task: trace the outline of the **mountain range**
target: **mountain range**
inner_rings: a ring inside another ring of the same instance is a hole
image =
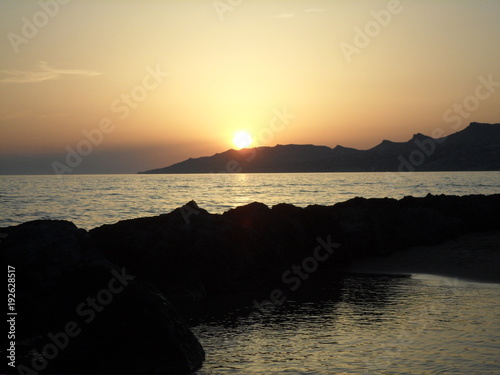
[[[378,172],[397,171],[401,172],[416,171],[477,171],[500,170],[500,124],[489,124],[473,122],[467,128],[443,138],[434,138],[418,133],[406,142],[396,142],[385,140],[378,145],[368,150],[361,150],[339,146],[332,148],[326,146],[306,145],[277,145],[273,147],[259,147],[236,150],[232,149],[210,156],[189,159],[169,166],[138,173],[149,174],[214,173],[224,172],[231,173],[281,173],[304,172]]]

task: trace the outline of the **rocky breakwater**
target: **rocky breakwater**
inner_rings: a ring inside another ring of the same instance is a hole
[[[30,222],[1,230],[3,239],[0,245],[0,255],[4,264],[14,267],[15,281],[14,301],[9,318],[14,318],[12,341],[15,345],[1,348],[3,373],[14,374],[119,374],[151,373],[172,374],[190,373],[200,368],[204,359],[204,350],[187,326],[179,319],[167,300],[153,285],[141,281],[126,268],[113,264],[99,253],[88,232],[67,221],[43,221]],[[6,357],[15,354],[6,364]]]
[[[305,278],[312,268],[316,274],[334,278],[354,258],[377,254],[382,255],[412,246],[435,244],[467,232],[500,229],[500,194],[487,196],[478,195],[464,196],[428,196],[421,198],[408,197],[401,199],[371,199],[357,198],[330,206],[312,206],[301,208],[286,204],[279,204],[271,208],[261,203],[255,203],[229,210],[223,214],[210,214],[192,201],[168,214],[152,217],[127,220],[93,229],[90,234],[99,250],[106,258],[149,281],[176,302],[183,299],[201,299],[212,294],[272,287],[290,282],[292,277]]]
[[[270,208],[261,203],[254,203],[227,211],[223,214],[210,214],[197,206],[195,202],[191,202],[166,215],[122,221],[112,225],[105,225],[89,231],[100,251],[108,258],[121,265],[127,265],[131,271],[157,286],[174,301],[197,300],[216,293],[257,289],[281,282],[282,272],[312,254],[319,241],[338,243],[342,238],[341,227],[335,217],[329,214],[327,207],[313,206],[303,209],[284,203]],[[338,265],[345,261],[345,254],[339,248],[324,265],[324,270]]]

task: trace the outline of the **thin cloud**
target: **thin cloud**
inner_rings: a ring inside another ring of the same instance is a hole
[[[306,9],[305,12],[308,13],[314,13],[325,12],[325,9],[317,8],[313,8],[309,9]]]
[[[0,70],[0,75],[4,78],[0,78],[0,82],[5,83],[37,83],[50,80],[60,79],[65,75],[88,76],[97,76],[103,74],[99,72],[90,70],[72,69],[64,69],[52,68],[45,62],[41,60],[37,70],[27,71],[13,69],[11,70]]]
[[[295,14],[293,13],[282,13],[284,14],[280,14],[272,16],[274,18],[291,18],[295,17]]]

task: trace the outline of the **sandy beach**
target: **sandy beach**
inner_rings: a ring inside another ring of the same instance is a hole
[[[500,283],[500,231],[476,233],[466,234],[454,239],[448,240],[441,244],[429,246],[417,246],[396,252],[386,256],[369,257],[355,260],[349,268],[347,272],[373,274],[426,274],[460,278],[465,280],[496,283]]]

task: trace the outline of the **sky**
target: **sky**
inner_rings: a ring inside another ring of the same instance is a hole
[[[311,144],[369,149],[384,140],[406,141],[419,132],[428,135],[447,135],[463,129],[471,122],[500,123],[500,0],[389,1],[367,0],[220,0],[112,0],[0,0],[0,174],[132,173],[165,166],[193,157],[207,156],[236,147],[232,137],[241,130],[253,137],[251,147],[281,144]]]

